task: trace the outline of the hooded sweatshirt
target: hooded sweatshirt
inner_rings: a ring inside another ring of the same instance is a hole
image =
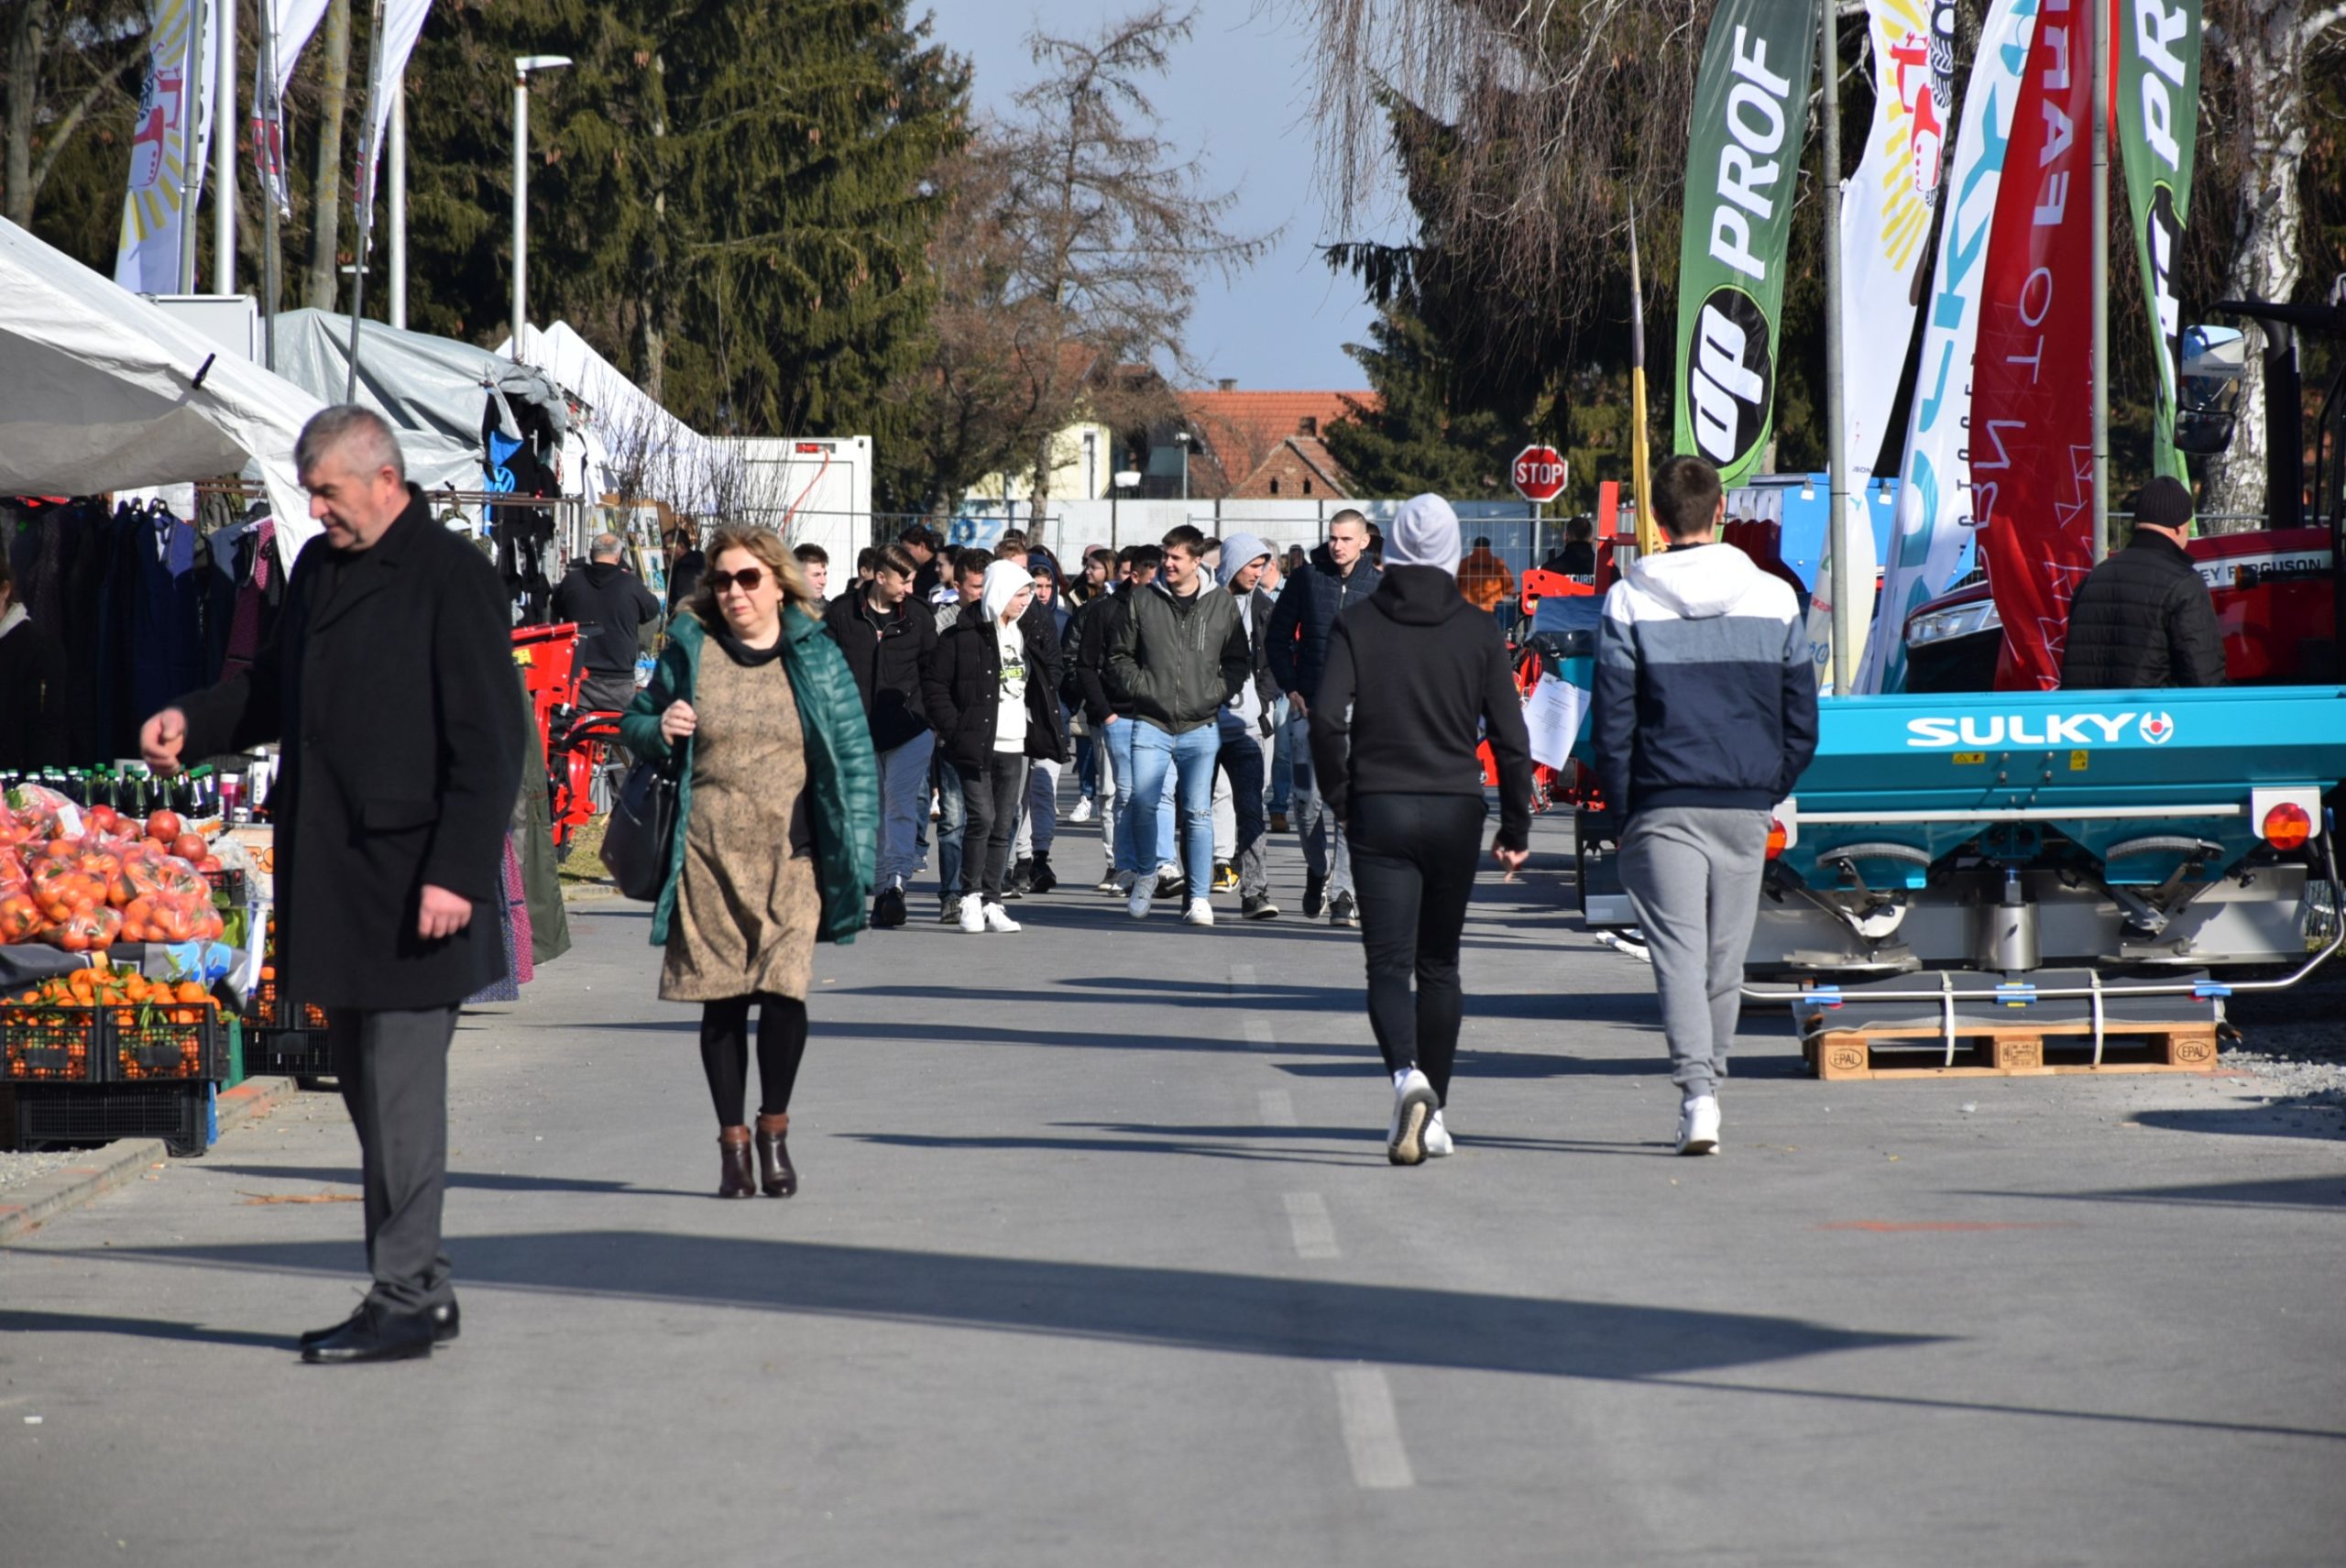
[[[1266,687],[1270,685],[1267,662],[1267,623],[1273,609],[1270,598],[1258,587],[1240,596],[1233,587],[1235,577],[1251,563],[1271,556],[1271,546],[1258,536],[1242,532],[1224,539],[1217,578],[1219,585],[1236,598],[1242,624],[1245,629],[1254,660],[1254,677],[1244,683],[1223,709],[1221,724],[1225,736],[1268,734]]]
[[[1730,544],[1678,547],[1638,561],[1606,597],[1595,660],[1592,739],[1599,781],[1609,807],[1626,816],[1650,807],[1682,806],[1768,810],[1789,795],[1817,747],[1817,709],[1814,670],[1794,592]]]
[[[631,674],[635,670],[640,628],[663,617],[663,608],[645,585],[620,563],[594,561],[574,566],[554,591],[551,608],[556,621],[576,621],[582,629],[580,651],[586,670],[597,674]]]
[[[1028,673],[1025,640],[1018,623],[1003,624],[1003,614],[1021,592],[1031,590],[1031,574],[1021,565],[999,560],[986,568],[981,606],[986,625],[992,630],[1000,659],[1000,712],[1014,714],[1025,712]],[[1004,754],[1023,754],[1027,739],[1022,727],[998,723],[994,749]]]

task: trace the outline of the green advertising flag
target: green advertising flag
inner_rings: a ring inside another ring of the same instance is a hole
[[[1818,16],[1813,0],[1722,0],[1715,14],[1695,91],[1687,170],[1678,301],[1674,450],[1702,455],[1718,466],[1727,484],[1735,485],[1757,466],[1770,440],[1785,267],[1804,139]]]
[[[2181,313],[2174,284],[2189,202],[2195,149],[2201,58],[2202,21],[2199,0],[2112,0],[2116,21],[2113,36],[2111,110],[2130,203],[2130,214],[2160,374],[2153,448],[2153,465],[2158,474],[2187,479],[2185,464],[2173,441],[2179,367]]]

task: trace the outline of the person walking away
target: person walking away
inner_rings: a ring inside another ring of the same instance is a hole
[[[814,603],[818,616],[828,604],[828,554],[821,545],[810,542],[797,545],[793,553],[802,575],[814,597]]]
[[[623,563],[624,543],[618,534],[606,532],[591,541],[589,561],[574,563],[553,595],[552,612],[556,621],[576,622],[580,628],[579,655],[586,672],[580,687],[580,707],[613,713],[626,708],[636,695],[636,664],[643,627],[660,621],[663,609],[649,589]]]
[[[1310,721],[1334,625],[1343,612],[1368,599],[1380,584],[1380,570],[1365,557],[1370,532],[1364,513],[1347,508],[1330,520],[1328,539],[1303,568],[1291,573],[1272,616],[1269,660],[1274,678],[1288,696],[1293,736],[1295,818],[1306,856],[1307,880],[1303,911],[1307,917],[1318,918],[1324,906],[1332,926],[1355,927],[1359,923],[1353,875],[1342,820],[1329,812],[1315,785],[1308,738]]]
[[[1033,601],[1030,577],[1023,565],[999,560],[985,568],[980,605],[964,612],[939,640],[927,679],[928,709],[945,755],[959,773],[967,812],[965,878],[974,884],[962,899],[959,923],[965,933],[1014,933],[1021,929],[1003,907],[1010,850],[1029,756],[1061,755],[1057,703],[1030,663],[1022,620]]]
[[[1127,695],[1134,706],[1134,806],[1125,830],[1149,836],[1142,864],[1165,859],[1172,846],[1157,841],[1154,811],[1170,773],[1178,778],[1178,809],[1185,814],[1183,868],[1187,877],[1185,924],[1211,927],[1213,845],[1211,800],[1220,741],[1219,711],[1252,676],[1252,652],[1235,599],[1202,576],[1203,533],[1186,524],[1168,532],[1164,540],[1161,580],[1137,592],[1113,627],[1107,659],[1108,684]],[[1146,918],[1156,888],[1144,877],[1136,880],[1127,904],[1133,918]]]
[[[506,835],[519,792],[527,719],[511,662],[510,608],[499,572],[467,542],[439,526],[406,471],[392,429],[372,411],[345,404],[313,415],[296,440],[295,466],[322,531],[296,558],[279,625],[248,668],[147,718],[139,735],[143,758],[157,773],[175,773],[184,761],[278,741],[283,750],[274,795],[280,978],[290,991],[324,1008],[334,1073],[359,1141],[369,1292],[347,1321],[301,1336],[305,1361],[335,1365],[420,1357],[458,1336],[461,1320],[441,1232],[446,1168],[448,1053],[461,1002],[507,973],[499,918]]]
[[[1488,537],[1476,537],[1470,552],[1458,565],[1457,585],[1467,600],[1484,613],[1496,616],[1513,598],[1514,585],[1511,572],[1493,551]]]
[[[1010,886],[1014,894],[1049,894],[1058,883],[1049,860],[1056,839],[1058,785],[1065,763],[1060,759],[1046,757],[1031,761],[1014,844]],[[1037,549],[1025,555],[1033,598],[1026,619],[1047,629],[1051,657],[1041,663],[1037,677],[1046,681],[1047,696],[1058,707],[1058,732],[1069,735],[1071,728],[1069,708],[1062,695],[1066,671],[1065,648],[1071,612],[1062,594],[1057,563],[1047,551]],[[1030,633],[1030,643],[1041,641]]]
[[[937,639],[933,613],[911,596],[917,565],[901,545],[891,544],[879,553],[871,579],[857,591],[832,601],[822,613],[826,630],[840,648],[854,676],[868,720],[878,769],[881,836],[872,925],[878,929],[900,928],[907,919],[904,893],[907,880],[922,867],[918,830],[926,823],[935,739],[926,717],[925,677]]]
[[[2064,689],[2144,689],[2215,686],[2223,684],[2226,671],[2221,631],[2208,587],[2185,547],[2195,510],[2190,492],[2179,480],[2161,475],[2141,488],[2132,499],[2133,532],[2128,545],[2095,566],[2075,591],[2070,606],[2062,665]]]
[[[67,663],[63,647],[49,628],[33,623],[25,606],[16,598],[15,579],[5,551],[0,551],[0,771],[23,771],[62,766],[68,762],[68,732],[66,720]]]
[[[1266,774],[1273,750],[1273,705],[1279,694],[1269,671],[1267,654],[1272,600],[1257,585],[1274,558],[1268,544],[1254,534],[1240,532],[1225,540],[1220,585],[1233,598],[1248,636],[1252,660],[1249,677],[1220,714],[1220,764],[1228,780],[1235,821],[1233,849],[1243,917],[1253,921],[1277,918],[1281,912],[1269,895],[1265,813]]]
[[[707,555],[697,544],[688,543],[672,557],[669,570],[667,614],[672,619],[692,597],[707,566]]]
[[[650,941],[663,948],[660,999],[701,1004],[700,1055],[719,1130],[719,1198],[793,1197],[800,1181],[786,1146],[793,1094],[806,1047],[815,942],[850,942],[864,924],[880,804],[876,761],[854,677],[838,644],[823,634],[811,589],[774,532],[732,527],[716,534],[702,586],[676,623],[651,682],[620,721],[621,739],[640,758],[677,766],[679,789],[670,866],[653,909]],[[746,1115],[750,1011],[755,1005],[761,1101],[753,1135]]]
[[[936,744],[932,769],[938,808],[937,822],[939,906],[938,923],[951,925],[958,923],[965,893],[967,812],[960,774],[949,759],[941,733]],[[940,641],[963,615],[978,615],[985,573],[992,558],[981,552],[969,552],[955,561],[951,581],[954,601],[934,611],[937,636]],[[926,820],[922,821],[919,845],[922,862],[926,861]]]
[[[1594,521],[1584,514],[1567,519],[1563,525],[1563,542],[1559,550],[1543,564],[1542,570],[1573,576],[1593,576],[1596,571],[1596,554],[1593,540]]]
[[[1639,561],[1606,593],[1598,636],[1591,735],[1606,801],[1625,818],[1617,863],[1650,951],[1682,1105],[1675,1145],[1681,1154],[1715,1154],[1720,1146],[1719,1085],[1738,1024],[1744,964],[1756,916],[1772,808],[1788,795],[1815,751],[1818,730],[1815,684],[1800,609],[1792,588],[1716,538],[1725,510],[1719,473],[1699,457],[1671,456],[1654,473],[1650,493],[1667,549]]]
[[[1460,954],[1486,810],[1478,747],[1487,736],[1498,768],[1500,820],[1491,846],[1495,859],[1511,872],[1527,859],[1533,784],[1528,734],[1500,630],[1458,591],[1460,533],[1454,512],[1443,499],[1429,494],[1409,499],[1395,517],[1382,580],[1366,604],[1340,619],[1332,636],[1309,730],[1314,766],[1327,808],[1347,824],[1353,869],[1360,888],[1370,1022],[1396,1094],[1386,1143],[1392,1164],[1412,1165],[1453,1152],[1453,1141],[1443,1119],[1464,1009]]]

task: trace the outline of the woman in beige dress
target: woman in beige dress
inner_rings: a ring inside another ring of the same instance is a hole
[[[720,1197],[793,1196],[799,1181],[786,1146],[791,1097],[808,1036],[807,1001],[816,940],[849,941],[862,926],[873,873],[878,801],[876,764],[859,694],[839,647],[822,633],[811,589],[778,535],[762,530],[726,530],[709,545],[707,572],[675,623],[652,680],[621,722],[622,738],[638,755],[676,766],[680,794],[669,873],[654,910],[652,940],[665,948],[658,994],[664,1000],[702,1003],[701,1054],[720,1130]],[[756,1005],[761,1105],[753,1134],[745,1115],[750,1011]]]

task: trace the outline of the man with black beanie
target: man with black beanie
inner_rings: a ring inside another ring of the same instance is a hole
[[[2208,587],[2184,546],[2195,510],[2189,490],[2176,478],[2161,475],[2138,491],[2131,505],[2135,525],[2129,545],[2097,565],[2077,587],[2071,601],[2062,667],[2062,686],[2066,689],[2124,689],[2213,686],[2222,684],[2225,674],[2222,639]]]

